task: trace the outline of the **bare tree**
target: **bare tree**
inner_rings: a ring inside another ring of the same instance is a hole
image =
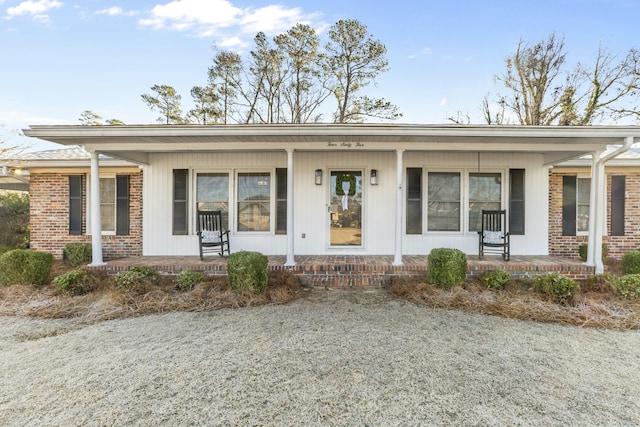
[[[521,125],[589,125],[607,116],[614,118],[634,114],[632,109],[626,109],[622,106],[638,93],[638,84],[640,77],[638,70],[639,54],[633,49],[620,61],[606,49],[599,48],[593,68],[579,64],[572,70],[566,71],[566,52],[563,39],[558,39],[554,33],[547,38],[533,45],[520,41],[514,54],[506,59],[507,71],[496,78],[511,92],[507,95],[500,97],[500,102],[506,110],[514,113]],[[485,120],[490,121],[496,119],[485,114]]]
[[[214,56],[213,66],[208,69],[209,80],[209,85],[216,88],[220,111],[222,115],[222,122],[225,124],[229,123],[232,119],[233,112],[237,109],[237,98],[241,85],[241,79],[242,61],[239,54],[229,51],[220,51]]]

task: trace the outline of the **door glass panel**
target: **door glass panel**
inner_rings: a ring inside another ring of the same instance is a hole
[[[331,246],[362,246],[362,173],[359,171],[332,171],[330,185],[330,242]]]

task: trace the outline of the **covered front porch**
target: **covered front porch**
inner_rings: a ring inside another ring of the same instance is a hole
[[[298,276],[304,286],[321,286],[335,288],[359,288],[384,286],[394,277],[420,277],[426,275],[428,255],[403,255],[402,265],[394,265],[394,256],[388,255],[355,256],[351,255],[317,255],[295,256],[295,266],[285,266],[286,256],[281,256],[268,256],[268,267],[270,271],[286,271]],[[500,256],[488,256],[481,259],[476,256],[467,256],[468,277],[478,277],[491,270],[503,269],[507,271],[515,278],[530,278],[542,273],[556,273],[575,279],[584,279],[594,274],[594,266],[589,266],[577,259],[562,258],[549,256],[512,256],[510,261],[504,261]],[[132,266],[149,266],[163,274],[174,275],[186,269],[203,272],[208,275],[226,275],[227,259],[219,256],[206,257],[202,262],[198,256],[142,256],[125,258],[110,261],[105,265],[93,267],[111,274],[129,270]]]

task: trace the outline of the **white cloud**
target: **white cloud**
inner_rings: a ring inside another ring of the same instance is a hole
[[[286,31],[297,23],[306,23],[311,25],[311,21],[316,18],[316,14],[305,14],[300,7],[288,8],[281,5],[271,5],[259,8],[240,8],[235,6],[228,0],[174,0],[168,3],[156,5],[150,12],[149,16],[138,21],[141,26],[159,30],[189,31],[199,37],[221,36],[225,38],[225,44],[233,45],[247,44],[233,36],[229,35],[225,36],[221,33],[235,29],[244,34],[254,34],[260,31],[270,34],[274,34]]]
[[[420,56],[424,56],[432,54],[432,50],[430,48],[426,47],[422,49],[417,53],[416,53],[409,55],[409,58],[412,59],[416,58]]]
[[[114,7],[116,6],[96,11],[95,14],[100,15],[117,16],[121,15],[128,16],[133,16],[138,14],[140,12],[136,11],[125,11],[120,7]]]
[[[439,105],[441,106],[445,106],[447,103],[447,98],[445,97],[443,97],[440,102]]]
[[[39,0],[35,1],[30,0],[24,1],[16,6],[7,8],[7,20],[17,16],[28,15],[40,22],[48,22],[50,18],[44,13],[50,10],[61,7],[65,4],[56,0]]]

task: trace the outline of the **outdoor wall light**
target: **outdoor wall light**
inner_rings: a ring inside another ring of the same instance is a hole
[[[371,169],[370,176],[370,184],[373,185],[378,185],[378,173],[377,169]]]
[[[315,172],[315,184],[317,185],[321,185],[322,183],[322,170],[320,169],[316,169]]]

